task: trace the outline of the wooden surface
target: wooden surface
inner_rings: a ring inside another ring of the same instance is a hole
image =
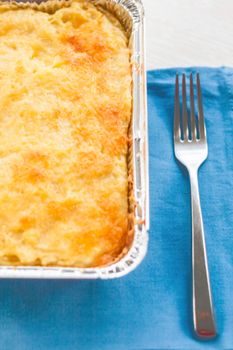
[[[210,66],[230,65],[233,66],[233,0],[143,0],[146,14],[147,65],[147,69],[152,69],[166,67],[199,65]]]

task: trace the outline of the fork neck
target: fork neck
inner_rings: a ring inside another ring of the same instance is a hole
[[[199,192],[198,175],[198,169],[195,167],[191,167],[188,169],[189,177],[190,177],[191,191],[192,197],[195,196],[195,200],[199,202]]]
[[[198,177],[198,170],[196,166],[195,167],[193,166],[189,166],[188,171],[190,178],[192,177],[193,179]]]

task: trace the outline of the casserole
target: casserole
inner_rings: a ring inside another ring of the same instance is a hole
[[[105,266],[92,267],[88,268],[66,267],[66,268],[55,266],[44,267],[40,266],[23,266],[8,267],[2,266],[0,270],[0,275],[6,277],[29,277],[94,278],[98,277],[105,278],[116,277],[126,273],[137,265],[145,254],[147,242],[147,218],[148,212],[146,209],[148,201],[147,195],[148,183],[147,178],[148,174],[147,169],[147,144],[146,133],[147,129],[145,99],[145,83],[142,48],[143,42],[143,11],[140,2],[120,1],[122,2],[110,1],[90,1],[113,14],[121,21],[128,35],[132,57],[133,103],[133,113],[131,127],[129,132],[131,140],[128,158],[129,172],[131,180],[129,186],[131,190],[129,207],[131,213],[134,213],[133,217],[132,226],[129,231],[134,231],[133,241],[128,253],[126,246],[116,261],[112,264]],[[53,11],[54,7],[59,8],[63,6],[69,7],[69,3],[65,2],[63,3],[54,1],[39,4],[33,3],[12,3],[12,7],[24,7],[22,8],[34,7],[44,11]]]

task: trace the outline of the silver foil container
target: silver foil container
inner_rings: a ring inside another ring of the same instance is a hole
[[[116,262],[106,267],[86,268],[39,267],[22,266],[0,266],[0,278],[32,278],[77,279],[111,279],[121,277],[127,274],[136,268],[142,261],[147,251],[148,241],[149,219],[149,189],[148,166],[148,142],[147,119],[146,77],[145,70],[144,37],[144,9],[141,0],[88,0],[114,15],[122,24],[129,38],[129,46],[131,50],[132,74],[132,92],[133,98],[132,119],[130,131],[132,140],[129,152],[128,163],[133,185],[130,196],[133,200],[130,204],[130,210],[133,210],[135,219],[133,224],[134,236],[131,246],[126,254]],[[38,7],[43,9],[43,0],[15,0],[17,1],[6,0],[22,8],[29,7]],[[61,0],[61,4],[68,5],[69,1]]]

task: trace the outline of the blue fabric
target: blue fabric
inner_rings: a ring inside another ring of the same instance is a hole
[[[200,188],[208,249],[209,263],[219,334],[218,340],[202,344],[192,337],[191,299],[191,231],[189,182],[187,175],[177,164],[174,158],[172,138],[174,85],[175,71],[174,69],[149,72],[148,76],[150,160],[151,229],[148,255],[140,267],[128,276],[118,280],[106,281],[58,281],[2,280],[0,290],[0,350],[129,350],[156,349],[160,350],[233,349],[233,204],[232,199],[233,177],[233,69],[227,68],[212,69],[201,68],[204,108],[209,139],[209,158],[200,171]],[[190,73],[190,69],[178,71]]]

